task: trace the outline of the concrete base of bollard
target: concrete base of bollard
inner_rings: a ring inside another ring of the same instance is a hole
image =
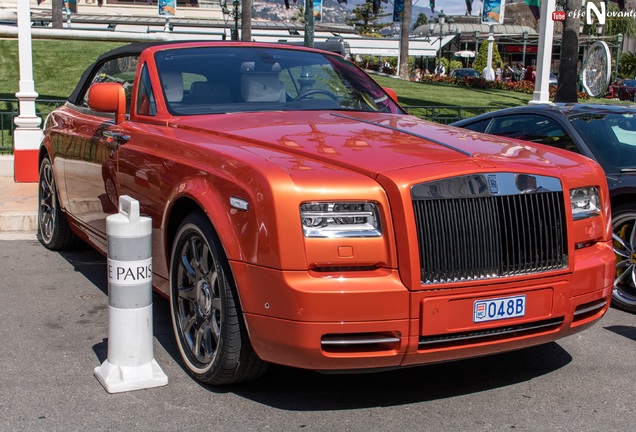
[[[112,364],[107,360],[100,366],[94,369],[94,374],[109,394],[150,388],[168,385],[168,378],[164,373],[158,364],[154,359],[145,364],[136,366],[120,366]]]

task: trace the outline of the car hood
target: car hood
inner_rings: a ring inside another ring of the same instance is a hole
[[[412,116],[390,114],[342,111],[336,112],[314,111],[293,112],[241,113],[227,114],[219,121],[218,115],[174,118],[169,124],[174,127],[187,129],[205,134],[204,142],[213,142],[209,135],[240,141],[242,147],[249,151],[249,146],[264,147],[322,161],[373,176],[383,172],[460,160],[471,160],[491,168],[509,167],[510,162],[522,163],[526,170],[530,164],[538,168],[576,166],[577,162],[572,160],[573,155],[547,146],[530,146],[526,142],[482,134],[458,128],[425,121]]]

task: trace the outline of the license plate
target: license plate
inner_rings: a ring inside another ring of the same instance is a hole
[[[476,323],[524,316],[526,309],[526,295],[521,295],[519,296],[507,297],[503,298],[483,300],[478,300],[474,302],[474,312],[473,321]]]

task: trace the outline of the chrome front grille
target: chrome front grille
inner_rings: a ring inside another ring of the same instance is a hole
[[[563,192],[559,180],[546,177],[533,176],[549,186],[520,191],[510,186],[515,184],[516,174],[501,173],[495,174],[471,175],[421,184],[411,189],[418,234],[422,283],[430,284],[495,278],[543,272],[567,267],[567,241]]]

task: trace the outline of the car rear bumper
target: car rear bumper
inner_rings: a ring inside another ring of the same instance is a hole
[[[409,291],[402,285],[397,271],[377,271],[370,275],[343,275],[339,277],[326,277],[305,272],[284,272],[233,262],[232,267],[239,290],[246,323],[253,348],[262,359],[274,363],[315,370],[338,370],[381,369],[453,360],[503,352],[550,342],[585,329],[602,317],[609,307],[615,270],[611,245],[601,244],[576,253],[575,272],[555,276],[518,279],[510,282],[467,285],[454,289]],[[527,303],[525,316],[478,323],[473,322],[476,300],[526,295]]]

